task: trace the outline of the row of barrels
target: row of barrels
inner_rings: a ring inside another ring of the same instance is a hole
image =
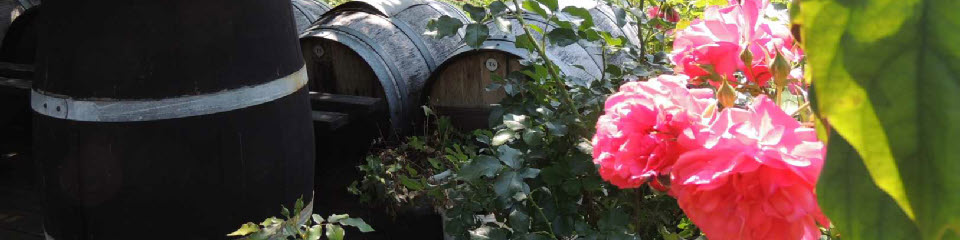
[[[520,69],[519,60],[529,55],[526,51],[515,46],[515,37],[523,31],[516,19],[509,19],[511,28],[509,32],[503,32],[491,23],[487,23],[491,31],[489,38],[480,49],[473,49],[464,43],[462,30],[455,36],[439,39],[424,34],[428,20],[447,15],[469,24],[469,18],[457,8],[445,3],[426,0],[364,0],[349,2],[333,8],[301,36],[301,44],[309,75],[311,91],[384,98],[388,104],[392,134],[405,134],[418,125],[421,105],[431,105],[438,113],[450,116],[458,127],[470,129],[486,127],[490,106],[498,102],[507,95],[503,90],[489,91],[484,90],[491,82],[491,75],[506,76],[509,72]],[[583,42],[565,46],[547,46],[548,58],[554,59],[564,73],[572,79],[587,81],[600,78],[604,67],[600,47]],[[564,0],[561,5],[582,7],[588,9],[598,27],[618,37],[623,36],[633,44],[639,44],[637,29],[629,24],[618,28],[615,10],[609,6],[590,1]],[[556,27],[536,14],[525,14],[526,21],[548,31]],[[625,60],[625,56],[615,56],[611,63],[619,65]],[[572,20],[570,16],[559,14],[563,20]]]
[[[314,0],[272,1],[242,0],[155,0],[151,1],[107,0],[44,0],[43,4],[26,10],[11,25],[2,47],[16,49],[13,61],[36,66],[29,95],[33,118],[33,154],[43,176],[44,208],[44,229],[47,239],[124,239],[135,238],[218,239],[241,223],[276,215],[278,202],[290,207],[297,198],[314,196],[317,151],[313,129],[318,119],[331,119],[331,114],[317,114],[316,105],[374,106],[382,98],[387,110],[381,116],[390,135],[408,134],[419,120],[421,105],[428,104],[440,112],[460,116],[465,128],[485,127],[489,106],[502,100],[504,91],[485,92],[492,74],[504,75],[520,67],[519,61],[528,54],[514,45],[516,35],[523,30],[513,18],[510,32],[500,32],[491,24],[491,37],[480,50],[463,45],[463,33],[442,40],[424,36],[428,20],[446,15],[468,22],[465,13],[446,3],[418,0],[369,0],[348,2],[332,8]],[[597,47],[582,42],[563,47],[551,46],[546,51],[566,75],[579,79],[599,78],[603,68]],[[606,30],[637,43],[636,29],[618,27],[613,9],[603,5],[587,5],[596,24]],[[554,27],[547,20],[528,14],[528,21],[548,31]],[[584,4],[575,0],[567,0],[566,5]]]

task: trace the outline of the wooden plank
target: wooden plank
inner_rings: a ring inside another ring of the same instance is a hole
[[[310,92],[310,96],[311,108],[314,110],[323,111],[348,113],[355,116],[351,117],[365,117],[378,112],[386,110],[386,104],[383,98],[379,98],[359,96],[334,94],[326,93]]]
[[[343,113],[320,111],[312,111],[311,116],[314,122],[314,127],[318,130],[336,131],[338,129],[344,126],[348,123],[350,119],[349,115]]]
[[[34,69],[33,65],[20,64],[5,62],[0,62],[0,77],[8,78],[25,79],[33,79]]]

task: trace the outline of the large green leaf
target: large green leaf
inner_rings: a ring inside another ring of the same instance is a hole
[[[914,239],[920,236],[916,226],[898,206],[894,200],[875,185],[856,151],[843,139],[834,132],[829,141],[827,158],[819,180],[817,191],[821,208],[839,230],[844,240],[852,240],[865,239],[869,240],[900,239]]]
[[[897,202],[907,215],[917,223],[924,239],[932,239],[960,235],[960,139],[960,43],[960,13],[960,1],[952,0],[809,0],[801,2],[804,42],[808,60],[809,75],[815,83],[820,114],[859,154],[874,183]]]

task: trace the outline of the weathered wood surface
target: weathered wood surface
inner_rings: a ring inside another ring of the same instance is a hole
[[[512,18],[506,18],[510,22],[511,28],[509,32],[502,31],[491,22],[486,24],[490,30],[490,37],[480,49],[473,49],[463,44],[444,61],[433,74],[427,84],[429,103],[441,114],[451,117],[456,126],[467,129],[486,127],[490,106],[500,102],[506,95],[502,88],[492,92],[486,90],[492,75],[505,76],[512,71],[521,69],[518,60],[529,56],[529,51],[515,47],[516,36],[524,33],[517,20]],[[572,84],[585,85],[602,76],[604,58],[601,46],[583,41],[563,47],[548,44],[546,51],[547,56],[557,64],[560,70]],[[599,28],[618,37],[623,36],[633,45],[639,44],[636,27],[629,23],[620,28],[616,21],[614,8],[591,1],[582,1],[567,0],[559,2],[563,6],[578,6],[588,10]],[[527,21],[549,31],[555,27],[537,15],[527,13],[523,15]],[[628,61],[626,54],[606,55],[608,63],[620,66]],[[493,60],[500,67],[492,72],[487,67],[487,62]],[[573,21],[574,17],[562,12],[558,17],[564,20]],[[540,35],[534,31],[534,37],[540,39]]]
[[[332,8],[327,4],[318,0],[292,0],[293,14],[298,32],[301,33],[305,31],[325,13]]]
[[[301,40],[305,52],[312,51],[307,62],[311,69],[311,83],[318,92],[385,98],[389,109],[389,118],[392,128],[390,132],[403,134],[413,127],[420,110],[421,90],[435,63],[421,35],[424,29],[412,30],[405,24],[383,16],[362,11],[329,11]]]
[[[409,29],[407,34],[412,35],[424,35],[427,23],[431,20],[446,15],[460,20],[464,23],[470,23],[469,19],[461,10],[449,3],[427,0],[361,0],[357,1],[353,1],[342,4],[331,10],[331,12],[344,11],[362,11],[387,17],[399,21],[394,23],[406,25],[399,27]],[[431,68],[445,60],[462,43],[465,32],[462,29],[457,35],[444,38],[436,38],[432,36],[422,36],[423,40],[433,59],[436,64],[432,64]]]
[[[33,122],[34,154],[44,179],[44,230],[55,239],[127,239],[149,233],[145,238],[166,239],[222,239],[244,222],[261,220],[279,214],[279,204],[291,206],[298,197],[312,198],[315,161],[313,129],[307,89],[301,88],[297,92],[266,103],[220,113],[153,121],[107,123],[66,120],[35,113]],[[44,2],[38,54],[37,77],[33,85],[34,90],[75,99],[151,100],[218,92],[263,84],[294,73],[303,67],[290,2],[249,0],[55,1]],[[173,229],[169,225],[187,220]]]
[[[574,6],[583,8],[588,10],[596,27],[603,31],[609,32],[613,37],[625,37],[629,43],[635,46],[639,46],[640,42],[636,22],[629,17],[624,18],[625,21],[622,27],[619,26],[616,15],[617,7],[608,5],[600,1],[570,0],[563,0],[559,1],[561,8],[567,6]],[[590,55],[597,63],[603,63],[602,51],[601,46],[592,44],[582,44],[591,53]],[[625,53],[619,53],[615,54],[609,54],[607,58],[608,63],[616,66],[620,66],[630,60]],[[559,16],[569,21],[577,18],[562,12]]]
[[[29,8],[17,7],[11,15],[15,17],[11,23],[7,23],[9,28],[4,29],[2,44],[0,44],[0,61],[24,64],[33,64],[36,54],[36,47],[38,39],[38,34],[37,30],[39,10],[41,7],[38,0],[35,4],[21,4],[20,6],[30,5]],[[20,3],[29,3],[32,1],[22,0],[16,0]],[[7,12],[0,12],[1,16]]]

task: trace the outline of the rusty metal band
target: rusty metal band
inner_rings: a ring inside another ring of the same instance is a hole
[[[308,79],[305,65],[297,71],[284,77],[261,84],[205,94],[158,99],[76,99],[61,95],[45,92],[35,89],[31,93],[31,106],[34,111],[40,114],[55,118],[86,122],[132,122],[174,119],[213,114],[241,109],[273,101],[289,95],[297,91],[306,85]]]

